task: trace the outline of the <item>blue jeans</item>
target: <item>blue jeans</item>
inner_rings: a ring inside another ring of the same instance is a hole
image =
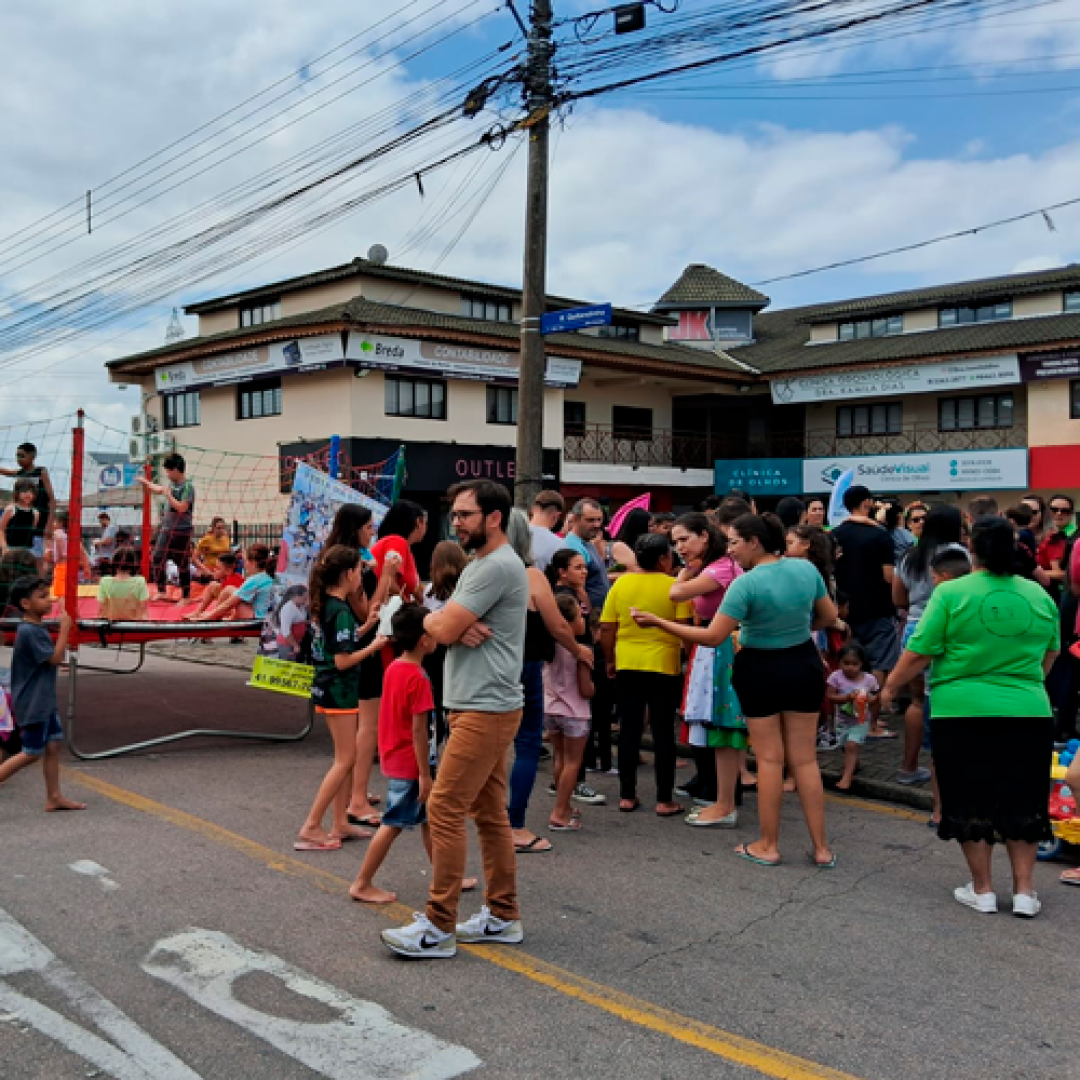
[[[522,718],[514,743],[515,756],[509,784],[509,818],[512,829],[523,829],[530,796],[535,782],[542,745],[544,706],[543,661],[526,661],[523,666],[522,679],[524,698]]]

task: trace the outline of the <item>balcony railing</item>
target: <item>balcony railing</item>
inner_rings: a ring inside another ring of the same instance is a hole
[[[1027,448],[1027,427],[1023,423],[1004,428],[942,432],[933,424],[910,424],[893,434],[840,436],[830,432],[784,432],[741,438],[721,433],[703,433],[665,429],[635,430],[591,423],[567,430],[564,440],[564,457],[567,462],[647,467],[711,469],[717,459],[810,458]]]

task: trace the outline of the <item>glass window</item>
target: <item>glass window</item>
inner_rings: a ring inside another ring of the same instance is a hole
[[[613,438],[618,439],[643,440],[651,440],[653,436],[653,410],[648,408],[620,406],[613,406],[612,417]]]
[[[896,335],[903,333],[903,315],[892,315],[873,319],[844,322],[839,323],[838,340],[852,340]]]
[[[1070,419],[1080,419],[1080,380],[1073,380],[1070,384]]]
[[[991,304],[978,306],[964,306],[939,309],[939,327],[962,325],[984,322],[1007,320],[1012,318],[1012,301],[1003,301]]]
[[[282,394],[280,378],[273,378],[240,385],[237,389],[237,419],[244,420],[280,415],[282,411]]]
[[[841,438],[859,436],[900,434],[902,426],[902,402],[867,405],[844,406],[837,409],[836,417],[837,425],[837,436]]]
[[[564,401],[563,411],[564,415],[564,435],[572,437],[579,437],[584,436],[586,429],[586,403],[582,402]]]
[[[240,307],[240,327],[246,327],[257,326],[280,318],[280,300],[274,300],[257,304]]]
[[[462,300],[462,315],[468,318],[483,319],[490,321],[497,321],[508,322],[512,321],[512,307],[509,302],[464,296]]]
[[[409,417],[439,420],[447,420],[447,408],[446,385],[444,381],[388,375],[385,378],[385,414],[389,416]]]
[[[838,336],[840,340],[853,340],[855,336],[855,324],[852,322],[840,322],[839,327]]]
[[[981,395],[977,397],[945,398],[939,400],[939,430],[944,432],[963,430],[1013,427],[1014,399],[1011,393],[991,395]]]
[[[199,425],[201,420],[201,410],[200,395],[198,391],[189,391],[182,393],[166,395],[164,399],[164,425],[166,429],[178,428]]]
[[[488,385],[487,390],[487,421],[492,424],[515,425],[518,420],[518,388],[510,387],[494,386]]]
[[[1080,291],[1067,292],[1064,293],[1064,310],[1068,312],[1075,312],[1080,311]]]
[[[598,336],[606,338],[634,341],[638,341],[640,337],[640,329],[637,325],[614,324],[599,327]]]

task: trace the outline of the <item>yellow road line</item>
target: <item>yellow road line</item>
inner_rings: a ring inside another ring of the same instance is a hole
[[[897,807],[848,796],[841,796],[826,791],[825,796],[827,801],[862,809],[879,814],[901,819],[924,822],[927,817],[927,813],[908,808]]]
[[[664,1036],[778,1080],[859,1080],[856,1077],[682,1015],[584,977],[534,957],[522,950],[462,946],[471,956],[517,974],[569,998],[580,1001],[635,1026]],[[193,833],[219,845],[239,852],[275,871],[307,881],[323,892],[340,897],[352,882],[291,857],[207,821],[82,772],[65,769],[65,778],[115,802]],[[412,910],[399,902],[378,910],[395,920],[411,920]]]

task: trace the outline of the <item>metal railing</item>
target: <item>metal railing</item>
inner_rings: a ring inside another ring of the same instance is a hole
[[[648,467],[711,469],[716,460],[772,458],[810,458],[1027,448],[1027,425],[1021,423],[1005,428],[939,431],[936,424],[908,424],[895,433],[840,436],[832,432],[776,432],[744,438],[722,433],[709,433],[656,429],[633,429],[590,423],[567,429],[564,438],[564,458],[567,462]]]

